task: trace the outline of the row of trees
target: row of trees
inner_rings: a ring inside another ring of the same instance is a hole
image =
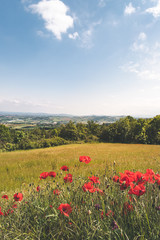
[[[157,116],[151,119],[141,119],[143,118],[138,119],[128,116],[128,117],[120,119],[120,120],[108,126],[103,126],[100,137],[101,140],[107,142],[129,143],[133,143],[154,144],[160,144],[160,115],[157,115]]]
[[[4,125],[0,124],[0,149],[9,151],[19,149],[23,149],[40,148],[60,145],[69,143],[74,142],[88,142],[95,141],[117,143],[133,143],[156,144],[160,144],[160,114],[151,119],[141,119],[143,118],[136,119],[130,116],[122,118],[114,123],[110,124],[104,124],[100,125],[92,121],[88,121],[87,124],[79,123],[75,124],[72,120],[65,125],[56,126],[51,129],[37,127],[33,129],[19,130],[9,128]]]

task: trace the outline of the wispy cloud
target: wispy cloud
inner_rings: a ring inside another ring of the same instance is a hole
[[[135,41],[131,47],[132,52],[133,51],[137,51],[146,52],[149,50],[148,47],[147,42],[146,44],[147,35],[143,32],[141,32],[138,37],[136,41]]]
[[[138,39],[142,41],[146,40],[147,36],[144,32],[141,32],[138,37]]]
[[[92,38],[93,30],[94,29],[90,28],[89,29],[82,32],[81,37],[81,47],[86,48],[92,48],[93,46]]]
[[[69,9],[62,1],[58,0],[42,0],[36,4],[30,4],[28,8],[32,13],[37,14],[44,20],[45,26],[46,29],[54,34],[57,39],[61,40],[62,36],[62,34],[67,33],[67,31],[69,28],[73,28],[74,22],[74,18],[66,13],[70,12],[69,11]]]
[[[159,42],[155,42],[153,45],[150,45],[146,43],[144,48],[144,44],[140,45],[135,45],[133,44],[132,49],[135,53],[134,58],[137,60],[132,60],[128,63],[127,63],[122,66],[121,67],[122,70],[126,72],[130,72],[135,74],[140,78],[144,80],[149,80],[160,81],[160,67],[159,69],[160,63],[160,44]],[[134,45],[134,49],[133,47]],[[146,50],[147,48],[147,52]]]
[[[68,36],[69,38],[74,40],[78,38],[79,36],[78,32],[74,32],[73,34],[68,34]]]
[[[81,44],[80,44],[82,48],[87,48],[89,49],[93,47],[94,46],[93,39],[93,34],[95,30],[95,28],[102,22],[100,21],[96,21],[98,22],[94,22],[88,27],[89,28],[81,32],[80,39]]]
[[[136,9],[137,8],[133,7],[132,3],[130,1],[129,5],[126,6],[124,12],[125,15],[130,15],[134,13],[135,13]]]
[[[144,12],[149,13],[153,15],[153,17],[158,18],[156,17],[160,17],[160,0],[157,0],[152,2],[156,2],[156,5],[153,7],[146,9],[146,11]]]

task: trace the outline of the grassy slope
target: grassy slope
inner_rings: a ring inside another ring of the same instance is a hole
[[[96,173],[99,174],[104,174],[106,170],[108,175],[113,176],[113,169],[117,171],[117,172],[127,170],[137,170],[145,172],[147,168],[152,168],[155,172],[160,170],[160,146],[150,145],[126,144],[110,144],[100,143],[98,144],[80,144],[61,146],[56,147],[52,148],[33,150],[25,151],[19,151],[7,153],[0,153],[0,192],[6,193],[10,190],[17,191],[26,184],[34,182],[34,183],[38,184],[39,178],[39,174],[44,171],[49,171],[53,170],[56,172],[63,165],[68,165],[70,168],[70,172],[74,175],[80,175],[88,176]],[[92,161],[89,163],[87,168],[78,161],[80,155],[87,155],[91,157]],[[114,160],[116,164],[114,168]]]

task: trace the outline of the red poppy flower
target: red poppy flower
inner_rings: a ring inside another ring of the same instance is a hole
[[[14,197],[15,201],[21,201],[23,198],[23,194],[21,193],[18,193],[14,194]]]
[[[145,183],[144,176],[145,175],[138,171],[134,173],[134,181],[139,184]]]
[[[60,207],[59,205],[58,210],[60,210],[61,214],[65,215],[65,216],[69,217],[69,215],[72,211],[72,209],[70,205],[68,204],[60,204]]]
[[[93,184],[93,182],[87,182],[89,183],[85,183],[82,187],[82,188],[84,192],[88,191],[92,193],[96,191],[96,189]]]
[[[60,193],[61,192],[57,189],[53,190],[53,192],[54,195],[59,195]]]
[[[6,195],[4,195],[1,197],[8,200],[8,196]]]
[[[130,194],[134,194],[135,195],[140,196],[144,194],[146,192],[145,187],[143,184],[136,185],[135,186],[132,182],[131,187],[128,193]]]
[[[70,182],[70,184],[73,180],[72,179],[72,174],[66,174],[65,178],[64,176],[64,181],[65,183]]]
[[[17,208],[17,204],[15,204],[11,207],[13,208]]]
[[[101,213],[101,218],[103,221],[103,210]]]
[[[154,177],[154,178],[156,181],[159,186],[160,184],[160,175],[159,174],[155,174]]]
[[[40,186],[37,186],[36,191],[39,192],[40,190]]]
[[[115,182],[119,182],[119,176],[113,176],[112,180]]]
[[[93,176],[92,177],[88,177],[92,182],[96,184],[96,183],[100,184],[99,177]]]
[[[6,213],[5,211],[5,216],[8,216],[11,211],[14,211],[10,209],[8,209]]]
[[[40,179],[46,179],[48,176],[48,172],[44,172],[40,174]]]
[[[106,216],[114,216],[114,212],[111,211],[113,210],[108,210],[108,213],[107,211]]]
[[[156,182],[155,181],[153,178],[154,178],[154,175],[150,175],[146,173],[146,174],[143,175],[144,182],[148,182],[152,184]]]
[[[68,167],[64,165],[64,166],[61,167],[60,170],[67,171],[69,171],[69,168]]]
[[[153,170],[151,169],[147,169],[146,172],[146,174],[150,175],[154,175],[155,174]]]
[[[88,156],[80,156],[79,159],[80,162],[85,162],[87,165],[91,160],[92,159]]]
[[[1,211],[1,206],[0,208],[0,216],[3,215],[5,214],[2,212]]]
[[[56,177],[56,173],[52,171],[47,174],[51,177]]]
[[[8,209],[6,213],[5,211],[5,216],[8,216],[9,214],[14,212],[14,210],[12,209]]]
[[[100,195],[104,195],[104,191],[98,188],[95,188],[95,189]]]
[[[121,190],[125,190],[130,184],[131,180],[126,174],[120,173],[121,177],[119,178],[120,188]]]

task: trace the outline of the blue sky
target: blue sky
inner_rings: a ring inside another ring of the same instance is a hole
[[[63,113],[77,115],[121,115],[144,116],[154,116],[160,113],[160,0],[49,0],[1,0],[0,13],[0,111],[33,112],[42,112],[59,114]]]

